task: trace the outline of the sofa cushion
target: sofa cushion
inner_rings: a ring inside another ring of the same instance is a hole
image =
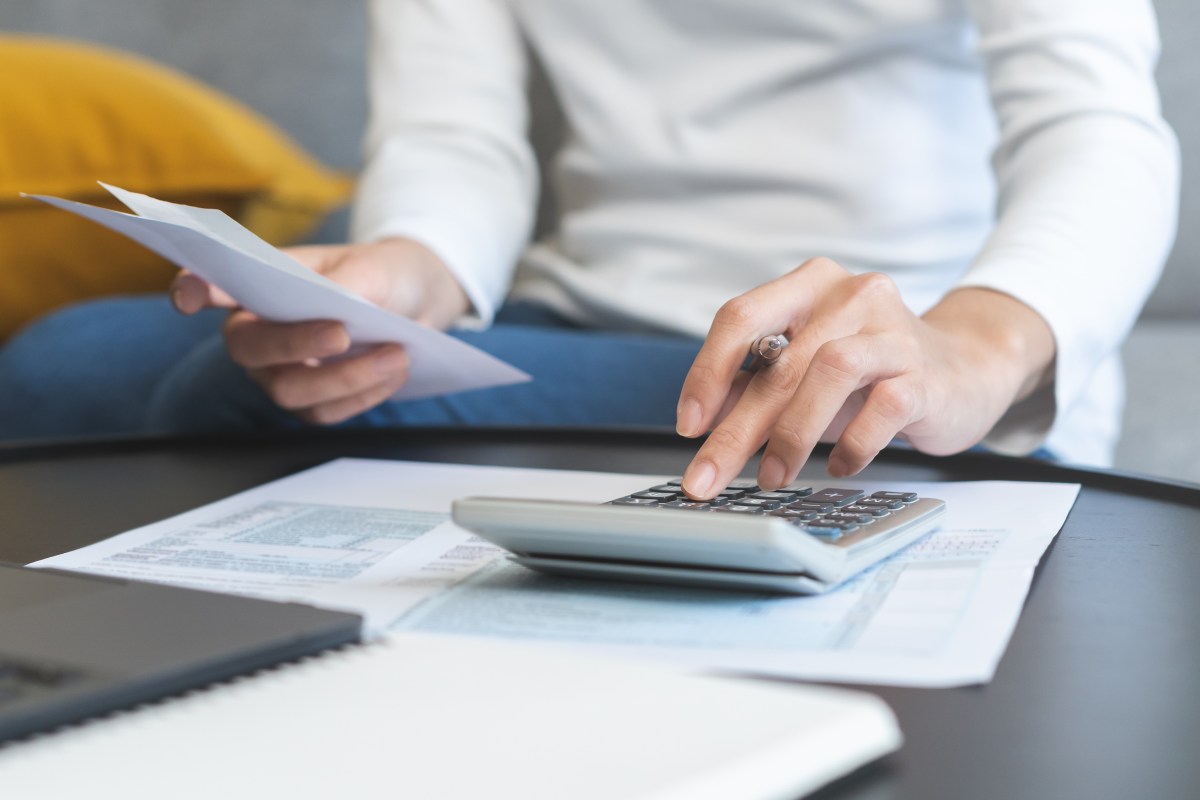
[[[0,36],[0,170],[0,322],[0,338],[38,313],[60,304],[96,294],[162,290],[174,270],[155,255],[93,224],[19,196],[21,192],[54,195],[116,208],[97,180],[178,202],[220,208],[272,243],[285,244],[299,240],[349,196],[350,178],[323,167],[260,115],[211,88],[170,69],[135,56],[82,43],[23,36]]]

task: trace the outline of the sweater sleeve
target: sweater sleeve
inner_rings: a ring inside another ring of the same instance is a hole
[[[997,224],[989,240],[958,284],[1002,291],[1028,304],[1046,320],[1057,342],[1053,384],[1012,409],[984,441],[1001,452],[1026,453],[1040,445],[1056,417],[1080,399],[1097,367],[1115,356],[1157,280],[1175,234],[1179,176],[1178,144],[1160,114],[1153,74],[1160,44],[1149,0],[969,0],[1001,137],[992,161],[998,186]]]
[[[525,51],[516,22],[501,0],[370,0],[369,93],[371,111],[366,138],[364,169],[359,181],[352,218],[352,238],[359,242],[402,236],[419,241],[438,255],[461,283],[482,322],[489,323],[507,291],[515,264],[532,231],[537,191],[536,163],[526,136]]]

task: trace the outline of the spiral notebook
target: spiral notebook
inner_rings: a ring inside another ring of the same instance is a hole
[[[360,616],[293,603],[282,603],[128,580],[0,563],[0,742],[200,686],[357,640],[361,630]]]
[[[901,737],[892,712],[874,695],[832,688],[685,675],[659,667],[552,653],[541,648],[426,634],[407,634],[320,655],[182,697],[0,749],[0,782],[6,797],[257,798],[409,797],[413,798],[630,799],[676,800],[796,798],[896,749]]]

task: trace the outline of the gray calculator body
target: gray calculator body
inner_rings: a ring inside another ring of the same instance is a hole
[[[528,499],[469,497],[453,503],[454,522],[510,552],[515,562],[551,574],[803,594],[821,593],[891,555],[935,529],[946,508],[942,500],[923,497],[910,500],[881,517],[832,537],[810,532],[804,524],[769,513],[723,513],[721,509],[687,510],[654,506],[586,503]]]

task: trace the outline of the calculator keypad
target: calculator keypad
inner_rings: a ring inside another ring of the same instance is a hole
[[[785,520],[810,534],[829,541],[835,541],[848,534],[882,522],[896,511],[916,501],[919,497],[913,492],[879,491],[869,494],[862,489],[827,487],[818,489],[795,483],[775,491],[762,490],[753,480],[741,479],[731,482],[727,488],[709,501],[695,501],[684,495],[679,478],[608,502],[613,505],[629,505],[698,512],[725,513],[743,515],[768,515]]]

